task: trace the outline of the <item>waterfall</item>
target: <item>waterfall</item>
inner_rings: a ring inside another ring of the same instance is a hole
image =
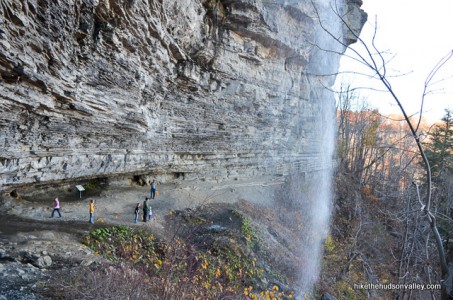
[[[331,210],[333,199],[332,180],[333,182],[333,167],[332,160],[334,155],[335,145],[335,106],[325,99],[320,120],[322,127],[321,143],[319,145],[320,160],[322,163],[322,169],[309,174],[303,184],[305,188],[301,200],[305,226],[300,233],[302,237],[301,254],[305,263],[300,270],[301,285],[303,293],[309,293],[320,274],[320,263],[322,258],[323,252],[324,241],[328,236],[330,224]]]
[[[314,115],[318,135],[315,139],[316,141],[314,150],[317,154],[317,159],[320,163],[316,171],[309,173],[301,184],[304,191],[300,198],[305,225],[300,233],[302,242],[300,251],[304,263],[300,269],[301,298],[304,299],[304,295],[309,294],[319,277],[323,252],[324,242],[329,233],[330,222],[333,199],[333,176],[336,139],[336,112],[334,94],[327,88],[334,84],[335,76],[322,76],[326,74],[335,74],[339,67],[339,55],[325,51],[325,48],[341,54],[345,49],[334,40],[331,35],[318,27],[315,42],[320,48],[310,63],[310,72],[309,79],[313,85],[310,101],[317,102],[321,109]],[[338,37],[342,37],[342,25],[339,18],[334,12],[335,6],[341,11],[346,4],[342,1],[321,0],[317,2],[317,9],[321,24],[332,34]]]

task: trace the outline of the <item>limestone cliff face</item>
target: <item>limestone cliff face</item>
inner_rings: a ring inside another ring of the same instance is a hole
[[[130,174],[172,174],[189,177],[224,177],[282,173],[294,167],[309,171],[323,168],[326,160],[320,158],[320,138],[324,133],[324,112],[333,108],[333,98],[321,87],[330,83],[312,73],[332,73],[338,69],[338,58],[320,50],[322,32],[318,24],[310,1],[272,0],[7,0],[0,2],[0,190],[18,185]],[[356,0],[344,6],[355,8],[355,15],[348,18],[351,24],[364,17]],[[329,10],[324,1],[317,0],[320,12]]]

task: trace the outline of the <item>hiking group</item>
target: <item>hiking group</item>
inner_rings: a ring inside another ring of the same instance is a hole
[[[151,186],[150,193],[150,197],[146,197],[143,203],[143,222],[146,222],[152,219],[152,208],[150,204],[150,199],[155,199],[158,194],[156,180],[155,182],[154,178],[150,184]],[[95,207],[93,198],[89,202],[89,223],[94,224],[94,215]],[[54,199],[53,209],[50,218],[54,218],[54,214],[56,211],[61,219],[60,202],[58,198]],[[138,221],[140,213],[140,203],[137,203],[134,211],[135,217],[135,224]]]
[[[152,218],[152,208],[148,197],[146,197],[143,203],[143,222],[146,222]],[[135,224],[138,221],[140,212],[140,203],[137,203],[136,207],[135,208]]]
[[[50,218],[52,218],[54,217],[54,213],[57,212],[59,216],[60,219],[61,217],[60,206],[60,202],[58,198],[55,198],[52,212]],[[93,199],[91,199],[89,203],[89,223],[94,224],[94,210],[95,208]]]

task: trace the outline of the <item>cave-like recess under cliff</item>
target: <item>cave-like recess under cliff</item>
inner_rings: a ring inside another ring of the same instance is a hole
[[[327,40],[316,19],[311,1],[189,0],[8,0],[0,2],[0,191],[16,186],[131,174],[176,174],[191,178],[209,177],[213,178],[258,176],[264,174],[283,174],[294,168],[308,172],[329,167],[330,161],[322,156],[322,143],[328,112],[334,109],[333,95],[323,87],[332,84],[334,78],[315,75],[336,73],[339,57],[320,50],[335,43]],[[351,1],[341,9],[349,12],[348,22],[359,29],[364,17],[359,0]],[[330,9],[325,1],[317,0],[316,4],[322,14]],[[344,30],[338,21],[335,32],[341,36]]]

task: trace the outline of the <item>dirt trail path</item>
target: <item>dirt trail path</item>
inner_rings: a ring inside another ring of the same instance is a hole
[[[97,196],[86,197],[83,191],[81,200],[73,196],[71,200],[66,200],[64,196],[60,196],[57,191],[50,192],[35,199],[29,196],[22,199],[9,199],[5,202],[3,212],[24,218],[49,222],[88,222],[89,216],[88,208],[90,199],[95,200],[95,223],[124,224],[135,226],[148,226],[163,229],[164,217],[171,210],[180,210],[214,202],[229,203],[234,203],[241,199],[267,206],[272,205],[274,187],[281,183],[281,179],[273,177],[264,177],[253,180],[212,182],[206,181],[182,181],[174,183],[159,184],[157,189],[159,194],[151,203],[153,214],[153,221],[145,223],[141,221],[134,225],[134,210],[137,203],[143,204],[145,197],[149,197],[150,187],[130,186],[115,184],[110,185]],[[62,218],[58,218],[56,213],[53,219],[49,218],[51,214],[54,197],[59,197],[61,209]],[[73,190],[77,197],[78,192]]]

